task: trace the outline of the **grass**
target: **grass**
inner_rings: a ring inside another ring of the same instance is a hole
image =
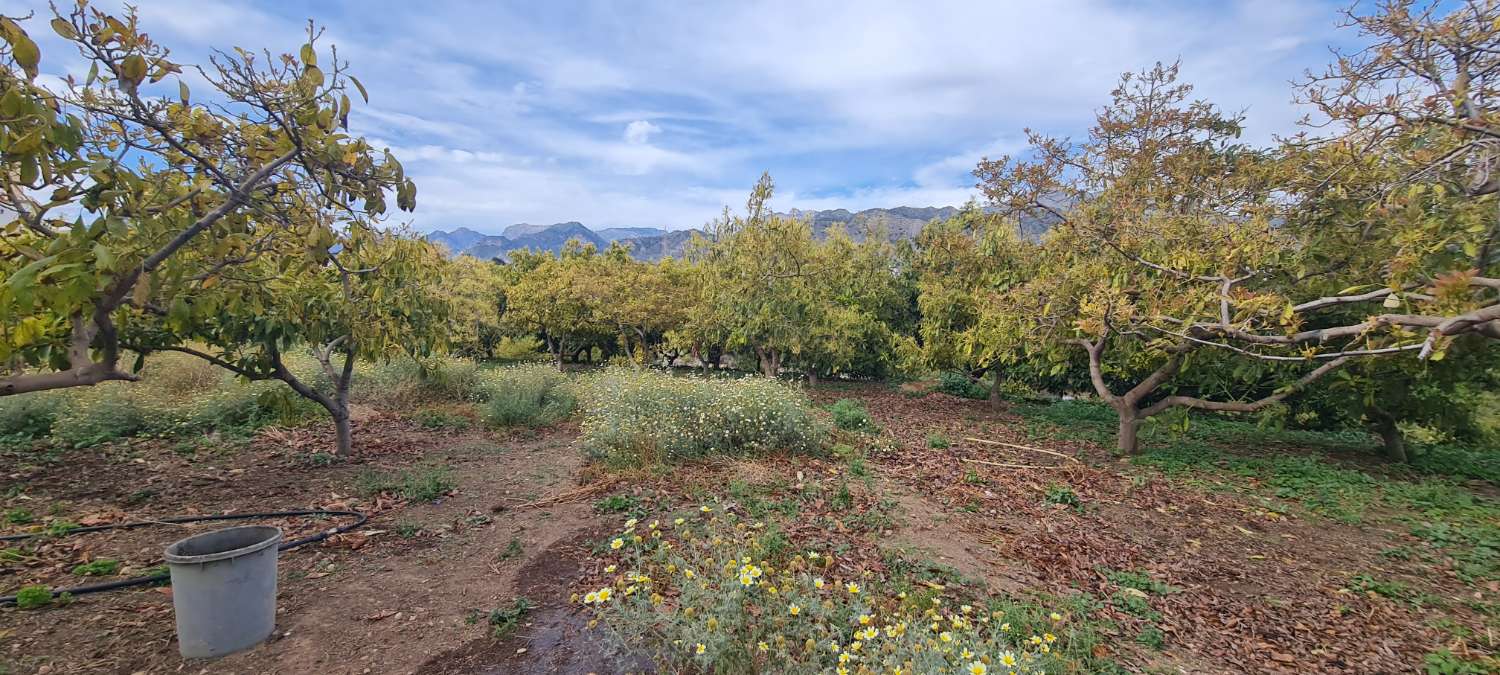
[[[756,377],[732,380],[673,376],[659,372],[618,369],[594,377],[584,385],[583,445],[590,453],[616,466],[655,466],[708,456],[740,456],[772,451],[812,452],[820,447],[825,432],[813,417],[811,404],[801,392],[773,380]]]
[[[393,494],[412,501],[424,502],[437,500],[445,496],[457,486],[450,468],[443,466],[430,466],[399,472],[383,472],[372,470],[365,470],[355,476],[355,489],[360,495],[368,497],[384,493]]]
[[[483,385],[486,401],[482,410],[485,421],[494,426],[547,426],[571,415],[577,405],[577,398],[573,384],[566,375],[549,366],[538,364],[510,366],[489,371]]]

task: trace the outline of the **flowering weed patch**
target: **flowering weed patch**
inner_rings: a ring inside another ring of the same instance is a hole
[[[1048,608],[1001,599],[969,598],[939,583],[889,577],[869,571],[853,571],[832,553],[794,549],[770,542],[774,527],[721,511],[718,504],[645,522],[631,518],[603,549],[605,581],[574,596],[629,649],[647,653],[665,670],[689,669],[725,673],[962,673],[966,674],[1068,672],[1097,668],[1091,652],[1098,639],[1086,621],[1087,609],[1076,605]]]
[[[574,383],[565,375],[552,367],[540,364],[529,364],[504,367],[482,373],[482,389],[485,402],[483,414],[488,423],[498,426],[542,426],[556,422],[572,414],[577,402]]]
[[[819,447],[825,433],[813,415],[811,403],[800,392],[776,381],[757,377],[734,380],[711,380],[673,376],[649,371],[612,370],[592,379],[585,387],[584,443],[591,452],[618,465],[652,465],[711,455],[741,455],[774,450],[809,452]]]

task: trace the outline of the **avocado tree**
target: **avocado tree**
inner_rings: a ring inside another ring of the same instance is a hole
[[[358,244],[354,223],[370,222],[385,212],[388,191],[403,210],[413,208],[415,188],[394,158],[345,131],[353,90],[364,91],[331,48],[320,62],[319,31],[311,27],[298,55],[219,51],[202,66],[183,66],[140,28],[133,9],[117,17],[80,2],[50,19],[50,27],[90,65],[87,76],[55,91],[36,83],[42,57],[23,17],[0,17],[0,81],[0,206],[16,215],[0,228],[0,357],[11,372],[0,380],[0,396],[138,377],[120,366],[122,326],[151,331],[165,345],[205,334],[201,322],[235,322],[266,309],[260,300],[218,305],[210,313],[192,300],[233,278],[254,278],[268,264],[287,266],[276,273],[329,272],[335,247]],[[194,95],[179,74],[192,67],[213,91]]]

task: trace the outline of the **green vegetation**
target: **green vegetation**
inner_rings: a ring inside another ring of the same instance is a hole
[[[516,597],[510,607],[498,608],[491,611],[486,615],[478,614],[471,615],[469,619],[470,623],[476,622],[479,616],[484,616],[490,628],[490,636],[497,640],[502,640],[509,636],[528,612],[532,609],[532,603],[526,597]]]
[[[585,448],[612,463],[649,466],[714,455],[741,455],[772,451],[810,452],[820,447],[823,433],[805,396],[790,387],[768,379],[712,380],[676,377],[661,373],[615,369],[590,380],[585,386],[583,431]]]
[[[487,374],[484,386],[488,399],[482,410],[486,421],[495,426],[542,426],[553,423],[570,415],[577,404],[577,395],[573,384],[568,377],[554,369],[539,364],[510,366],[492,371]]]
[[[22,610],[37,609],[51,604],[54,598],[51,589],[43,585],[29,585],[23,587],[16,592],[16,606]]]
[[[658,665],[678,669],[711,667],[729,672],[820,673],[852,663],[883,670],[899,667],[914,672],[938,672],[942,669],[980,672],[975,663],[1030,672],[1092,671],[1108,666],[1092,650],[1099,639],[1090,619],[1093,607],[1079,599],[1049,607],[1015,598],[972,596],[915,578],[853,573],[839,567],[833,552],[770,550],[757,533],[763,525],[706,507],[677,519],[663,518],[660,531],[652,524],[649,537],[637,537],[635,520],[607,548],[607,560],[622,563],[605,585],[578,598],[606,625],[651,655]]]
[[[851,399],[840,399],[829,407],[829,412],[832,414],[835,426],[841,430],[874,433],[879,431],[862,402]]]
[[[373,470],[364,470],[355,477],[355,490],[363,496],[372,496],[383,493],[392,494],[408,500],[421,502],[437,500],[445,496],[457,486],[450,469],[445,466],[430,466],[425,468],[396,472],[381,472]]]
[[[966,374],[949,371],[943,371],[939,376],[937,390],[941,392],[956,396],[973,399],[987,399],[989,395],[988,388],[981,382],[971,379]]]
[[[106,558],[99,558],[92,561],[75,566],[72,570],[72,574],[80,576],[112,576],[118,573],[120,566],[120,561]]]

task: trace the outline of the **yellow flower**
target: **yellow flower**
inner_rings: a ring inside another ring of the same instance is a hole
[[[751,586],[755,584],[754,578],[748,575],[742,574],[739,578],[740,583],[744,586],[747,587]]]
[[[852,581],[847,583],[845,587],[848,593],[853,594],[857,594],[860,592],[860,588],[858,584]]]
[[[712,511],[712,508],[706,505],[704,505],[700,507],[700,511],[704,513],[708,513]]]
[[[849,671],[845,666],[840,666],[836,668],[836,675],[849,675]]]
[[[798,605],[792,604],[788,606],[788,611],[792,616],[796,616],[800,613],[801,609]]]
[[[1011,629],[1011,624],[1008,622],[1003,622],[1000,627],[1002,631],[1009,632]]]
[[[684,524],[685,520],[684,518],[679,517],[674,520],[674,524],[680,526],[680,525]]]
[[[1043,641],[1040,636],[1032,635],[1028,640],[1031,644],[1036,645],[1041,645]]]
[[[848,663],[853,657],[847,652],[843,652],[845,653],[840,653],[838,659],[839,663],[844,664]]]
[[[610,545],[611,549],[619,549],[624,546],[624,540],[620,538],[616,538],[612,540]]]
[[[608,602],[612,595],[612,589],[608,587],[605,587],[596,592],[597,600],[599,602]]]
[[[583,602],[586,604],[592,604],[598,601],[598,594],[595,592],[591,592],[584,596]]]
[[[626,528],[627,530],[634,527],[638,524],[638,519],[634,518],[631,518],[626,521]]]
[[[858,617],[858,622],[862,625],[869,625],[872,621],[872,617],[867,614],[863,614]]]
[[[769,650],[769,646],[767,642],[762,641],[757,643],[757,649],[762,652],[765,652]]]
[[[685,578],[689,579],[693,579],[696,573],[691,569],[685,569],[684,574]]]
[[[652,529],[657,529],[659,525],[659,520],[654,520],[650,523],[649,528]]]
[[[939,638],[945,643],[953,641],[953,637],[951,633],[952,632],[944,631],[939,634]]]
[[[967,659],[971,658],[975,655],[968,649],[966,648],[961,651],[960,658]]]
[[[829,644],[830,651],[837,652],[840,650],[840,645],[835,641],[831,641]]]
[[[976,661],[970,663],[968,667],[968,672],[972,675],[986,675],[988,671],[987,666],[981,662]]]
[[[1000,662],[1007,667],[1012,667],[1016,665],[1017,661],[1015,656],[1012,652],[1006,651],[1000,657]]]
[[[1054,622],[1058,622],[1062,621],[1063,617],[1058,612],[1052,612],[1049,616],[1050,620]]]
[[[1056,641],[1057,637],[1050,633],[1044,633],[1043,638],[1047,643],[1051,643]]]
[[[824,580],[820,577],[814,579],[814,584],[815,588],[820,589],[824,588],[825,584]]]
[[[699,655],[703,655],[706,651],[706,646],[702,643],[697,643],[695,647],[695,653]]]

